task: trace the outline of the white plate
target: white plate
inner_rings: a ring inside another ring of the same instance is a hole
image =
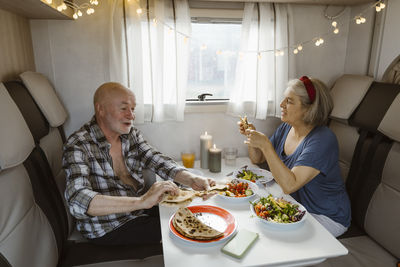
[[[282,198],[288,201],[292,204],[296,204],[299,205],[299,210],[301,211],[305,211],[305,213],[301,220],[297,222],[289,223],[281,223],[277,222],[269,221],[265,219],[258,217],[256,213],[252,204],[250,204],[250,208],[254,216],[260,221],[266,225],[273,228],[277,229],[286,230],[290,230],[295,229],[303,225],[308,215],[308,213],[304,207],[299,203],[288,199],[284,197]],[[251,202],[259,202],[259,198],[254,201]]]
[[[256,183],[261,181],[265,183],[269,182],[274,179],[271,172],[267,170],[259,168],[248,167],[247,170],[249,170],[251,171],[258,176],[262,176],[263,177],[258,179],[257,178]],[[245,170],[245,168],[240,168],[233,173],[233,177],[236,178],[241,178],[236,176],[238,175],[238,174],[244,170]]]
[[[221,198],[231,202],[236,202],[234,203],[243,202],[247,202],[256,196],[258,191],[258,188],[256,184],[251,182],[247,180],[241,179],[236,179],[238,180],[245,183],[249,184],[249,188],[253,191],[253,195],[248,196],[244,197],[233,197],[222,195],[218,193],[217,195]]]

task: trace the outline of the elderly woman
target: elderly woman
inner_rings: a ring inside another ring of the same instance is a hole
[[[334,236],[338,236],[344,233],[350,225],[351,215],[349,199],[345,189],[338,162],[338,145],[336,137],[330,129],[325,126],[329,115],[333,107],[333,103],[327,88],[321,81],[304,76],[299,79],[290,81],[285,92],[285,99],[280,103],[282,123],[270,138],[266,137],[263,133],[256,131],[254,125],[239,122],[240,132],[247,136],[246,144],[248,144],[249,156],[252,162],[256,164],[266,161],[276,181],[281,187],[284,193],[289,194],[299,202]]]

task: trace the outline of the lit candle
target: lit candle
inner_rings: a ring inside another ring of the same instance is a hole
[[[207,134],[207,132],[205,132],[205,134],[200,136],[200,167],[204,169],[208,169],[208,156],[209,158],[208,151],[210,147],[211,149],[212,143],[212,136]]]
[[[215,143],[213,147],[209,149],[209,168],[210,172],[220,172],[221,170],[221,149],[217,148],[216,147]]]

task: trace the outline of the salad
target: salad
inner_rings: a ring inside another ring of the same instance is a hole
[[[236,176],[238,178],[251,181],[251,182],[255,182],[257,179],[265,177],[263,176],[259,176],[255,174],[255,173],[250,170],[247,170],[247,165],[241,172],[240,170]]]
[[[299,211],[299,205],[290,203],[292,202],[287,201],[282,198],[276,199],[270,194],[267,198],[263,197],[256,201],[251,203],[257,216],[261,218],[272,222],[281,223],[291,223],[300,221],[304,216],[306,211]]]
[[[220,194],[225,196],[232,197],[246,197],[250,196],[254,194],[253,190],[250,188],[248,183],[240,181],[239,179],[234,179],[229,183],[227,183],[228,187],[228,189],[224,191],[220,192]]]

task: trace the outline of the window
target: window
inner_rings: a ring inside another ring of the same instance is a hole
[[[198,95],[206,93],[212,94],[212,96],[206,96],[208,100],[229,100],[229,90],[233,87],[235,80],[235,76],[236,64],[240,47],[241,27],[241,19],[205,18],[194,17],[192,20],[191,46],[190,51],[188,86],[186,96],[186,100],[198,100]]]

